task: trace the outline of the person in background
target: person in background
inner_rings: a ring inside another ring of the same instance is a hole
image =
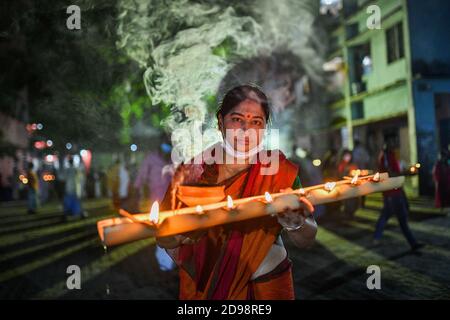
[[[128,212],[138,212],[139,210],[139,204],[140,200],[139,189],[135,187],[134,183],[131,182],[136,180],[137,172],[137,164],[134,162],[130,162],[127,168],[128,168],[129,181],[128,186],[128,194],[126,203],[125,208]]]
[[[122,208],[126,210],[128,197],[129,193],[130,177],[128,168],[128,164],[124,162],[120,165],[119,170],[119,188],[118,192],[120,201],[120,208]]]
[[[64,197],[63,202],[64,211],[66,220],[68,219],[68,216],[78,216],[82,218],[87,218],[87,213],[82,209],[81,198],[81,175],[79,171],[74,167],[73,162],[73,158],[69,158],[68,163],[68,168],[64,171],[65,189],[65,193]]]
[[[316,185],[323,183],[323,179],[322,172],[319,166],[313,165],[313,159],[310,153],[294,145],[293,148],[292,157],[289,159],[299,167],[298,174],[303,187],[308,187]],[[317,219],[325,213],[325,205],[316,205],[314,213],[314,217]]]
[[[339,180],[337,169],[338,165],[338,155],[336,150],[335,149],[331,149],[325,153],[322,168],[323,166],[323,176],[326,182],[327,181],[335,181]]]
[[[86,197],[89,198],[95,198],[95,168],[91,168],[86,178]]]
[[[101,171],[97,169],[95,169],[93,173],[94,185],[94,196],[95,198],[99,198],[102,196],[101,183]]]
[[[172,148],[168,143],[162,143],[160,146],[160,150],[155,150],[149,153],[141,164],[134,184],[135,190],[142,190],[146,186],[148,187],[150,204],[157,200],[160,204],[164,198],[165,193],[169,186],[173,175],[173,165],[170,164],[170,155]],[[160,270],[165,271],[170,271],[174,269],[176,265],[172,259],[163,248],[157,245],[156,244],[155,255],[158,262]]]
[[[370,157],[366,149],[361,142],[357,139],[355,139],[354,142],[354,148],[352,152],[352,159],[353,163],[357,166],[358,169],[369,169]]]
[[[354,163],[357,167],[359,169],[369,169],[370,167],[370,158],[369,154],[366,149],[361,142],[357,139],[355,139],[354,142],[354,148],[352,152],[352,158]],[[360,200],[361,207],[365,207],[365,198],[364,196],[360,198],[361,202]]]
[[[444,208],[450,207],[450,155],[448,149],[442,148],[440,153],[440,157],[434,166],[432,171],[433,177],[435,184],[435,206],[444,210]]]
[[[108,194],[112,199],[112,203],[114,208],[117,210],[120,208],[119,186],[120,181],[119,176],[120,163],[120,159],[117,159],[113,165],[108,169],[106,176],[107,183],[108,189]]]
[[[353,170],[359,169],[353,161],[352,153],[349,149],[344,149],[342,152],[341,159],[338,165],[337,172],[340,179],[345,176],[350,176]]]
[[[38,203],[38,196],[39,184],[37,175],[34,171],[34,166],[32,162],[28,163],[28,168],[26,173],[26,177],[28,181],[27,184],[27,195],[28,213],[31,214],[35,214],[37,209]]]
[[[337,181],[339,180],[337,169],[338,165],[338,153],[336,149],[330,149],[325,153],[323,162],[321,166],[322,166],[324,182]],[[325,212],[332,214],[340,210],[341,202],[332,202],[325,205]]]
[[[19,199],[19,185],[17,177],[19,176],[19,171],[17,162],[14,162],[13,166],[13,174],[14,175],[10,176],[11,180],[12,192],[11,196],[11,200],[15,200]]]
[[[380,243],[384,228],[389,219],[392,215],[396,215],[400,225],[400,227],[412,250],[415,251],[424,245],[416,240],[409,227],[408,223],[409,207],[407,199],[403,188],[399,188],[383,192],[384,205],[379,218],[376,224],[376,229],[374,235],[374,244],[377,245]],[[399,161],[396,157],[395,151],[396,141],[395,136],[387,136],[385,139],[385,144],[383,149],[380,154],[378,162],[380,172],[388,172],[389,176],[393,177],[405,174],[401,169]]]
[[[352,152],[348,149],[344,149],[342,153],[342,157],[337,170],[339,178],[340,179],[345,176],[352,176],[352,173],[358,168],[353,162],[352,156]],[[344,214],[350,218],[353,218],[355,213],[359,206],[360,198],[352,198],[343,201],[343,208]]]
[[[38,178],[38,183],[39,195],[38,199],[40,204],[44,204],[48,201],[49,195],[49,184],[48,182],[44,180],[44,175],[47,171],[44,164],[40,169],[38,169],[36,173]]]

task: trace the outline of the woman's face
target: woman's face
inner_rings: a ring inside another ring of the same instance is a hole
[[[266,126],[266,118],[263,109],[259,103],[251,100],[245,100],[229,111],[223,118],[219,120],[220,127],[225,139],[233,146],[236,151],[246,152],[258,146],[263,138]]]

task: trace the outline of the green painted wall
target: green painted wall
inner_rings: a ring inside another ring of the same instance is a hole
[[[407,97],[408,93],[406,85],[401,85],[403,86],[396,87],[378,94],[370,96],[364,99],[363,106],[364,104],[364,118],[367,119],[387,118],[391,115],[395,115],[401,112],[407,112],[408,101]]]

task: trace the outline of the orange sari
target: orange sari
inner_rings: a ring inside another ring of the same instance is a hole
[[[294,292],[290,261],[286,258],[275,270],[252,281],[251,277],[264,259],[282,229],[275,217],[267,216],[231,224],[214,227],[207,230],[205,235],[195,245],[183,245],[168,252],[173,258],[179,267],[180,285],[180,299],[236,299],[240,300],[249,299],[294,299]],[[274,193],[286,188],[291,187],[297,175],[298,168],[279,152],[279,171],[273,175],[261,175],[260,170],[263,165],[259,162],[251,165],[249,169],[225,181],[225,194],[235,198],[246,197],[263,194],[267,191]],[[203,169],[198,184],[213,184],[217,176],[217,165],[202,165]],[[170,188],[162,205],[170,209]]]

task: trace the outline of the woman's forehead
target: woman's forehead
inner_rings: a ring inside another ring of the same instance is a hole
[[[252,100],[244,100],[239,104],[232,109],[230,110],[229,114],[235,113],[239,113],[244,115],[245,116],[254,116],[252,117],[259,116],[265,118],[265,114],[260,104]]]

